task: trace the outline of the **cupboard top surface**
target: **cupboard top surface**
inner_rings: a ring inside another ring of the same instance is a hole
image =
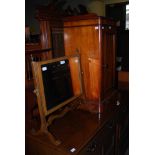
[[[89,15],[74,16],[66,17],[63,19],[65,28],[67,26],[79,26],[94,25],[99,25],[99,24],[103,25],[107,25],[116,26],[116,22],[114,20],[99,16],[98,16],[94,14],[89,14],[91,15],[87,14]]]

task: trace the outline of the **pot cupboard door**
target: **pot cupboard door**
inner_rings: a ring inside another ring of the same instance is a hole
[[[89,25],[90,26],[85,26],[66,28],[64,29],[65,47],[65,54],[67,55],[71,55],[76,54],[77,50],[78,51],[81,57],[82,76],[84,87],[84,92],[86,99],[91,100],[97,100],[99,97],[99,77],[100,72],[99,67],[100,62],[99,61],[99,33],[98,28],[97,30],[93,24],[93,26]]]

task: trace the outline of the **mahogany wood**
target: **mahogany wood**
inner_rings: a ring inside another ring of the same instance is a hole
[[[26,43],[25,48],[26,51],[32,50],[30,51],[34,50],[38,50],[42,48],[41,47],[40,43]]]
[[[41,44],[42,48],[51,48],[51,44],[50,35],[51,34],[49,25],[49,21],[40,21],[40,25],[41,37]]]
[[[65,49],[65,53],[67,56],[73,54],[74,54],[75,50],[78,49],[81,56],[81,63],[83,75],[82,75],[84,83],[84,93],[86,97],[87,100],[101,101],[104,99],[104,95],[115,88],[115,54],[116,50],[115,45],[116,25],[114,21],[106,19],[107,18],[100,17],[93,14],[94,15],[77,16],[64,18],[64,33]]]
[[[129,88],[129,72],[120,71],[119,73],[118,71],[118,88],[120,89],[124,89],[128,90]]]
[[[78,57],[71,57],[69,62],[71,74],[72,83],[74,95],[76,96],[80,94],[82,94],[83,90],[82,91],[83,86],[82,88],[81,73],[80,58]]]

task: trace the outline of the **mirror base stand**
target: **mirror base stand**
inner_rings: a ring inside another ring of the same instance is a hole
[[[63,116],[71,110],[74,109],[68,106],[66,106],[59,114],[55,114],[54,116],[54,114],[50,116],[49,117],[47,121],[46,121],[45,117],[40,119],[43,121],[41,121],[41,125],[40,129],[36,132],[32,131],[34,132],[31,132],[32,135],[37,136],[44,136],[48,138],[52,144],[56,145],[57,146],[61,144],[61,141],[56,139],[52,133],[48,131],[48,126],[50,126],[53,122],[55,119],[63,117]]]

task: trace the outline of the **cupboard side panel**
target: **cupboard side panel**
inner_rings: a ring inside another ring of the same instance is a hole
[[[104,95],[110,91],[114,89],[115,85],[115,51],[116,53],[115,44],[116,39],[115,37],[115,33],[105,32],[103,32],[103,45],[102,60],[103,64],[102,62],[102,99]]]

